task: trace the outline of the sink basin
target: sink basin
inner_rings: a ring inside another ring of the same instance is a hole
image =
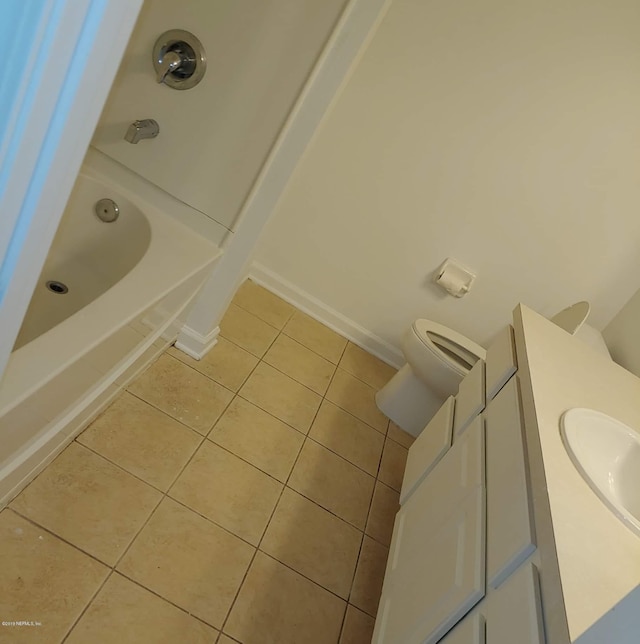
[[[603,413],[588,408],[575,408],[565,412],[561,418],[561,434],[566,449],[574,465],[591,488],[612,512],[628,527],[640,536],[640,435],[628,426]]]

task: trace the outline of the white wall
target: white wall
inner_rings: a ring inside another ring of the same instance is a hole
[[[397,348],[402,331],[417,317],[429,317],[454,328],[483,344],[511,318],[511,311],[520,300],[547,316],[582,298],[592,301],[591,325],[602,328],[640,285],[640,67],[640,4],[635,0],[454,1],[395,0],[297,169],[258,246],[255,258],[262,267],[255,273],[272,287],[353,333],[365,343],[368,333]],[[459,300],[446,295],[429,282],[433,272],[448,255],[457,258],[479,273],[471,293]],[[379,343],[378,352],[393,361],[395,351]]]
[[[632,297],[605,328],[603,332],[604,338],[615,361],[636,375],[640,377],[640,289]]]
[[[146,0],[93,142],[98,149],[182,201],[226,227],[231,227],[256,175],[343,7],[345,0],[186,0]],[[207,72],[200,84],[189,90],[179,91],[156,83],[151,51],[157,38],[164,31],[177,28],[191,31],[202,41],[207,55]],[[133,145],[124,141],[123,137],[131,121],[153,117],[160,125],[159,137]]]

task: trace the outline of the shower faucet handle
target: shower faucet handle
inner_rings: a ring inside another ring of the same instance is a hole
[[[177,70],[186,62],[184,57],[176,51],[172,50],[165,52],[157,62],[156,70],[157,72],[157,83],[163,83],[169,74]]]
[[[154,138],[158,136],[160,130],[159,125],[154,119],[144,119],[142,120],[137,120],[130,124],[124,137],[126,141],[133,144],[137,144],[141,139]]]

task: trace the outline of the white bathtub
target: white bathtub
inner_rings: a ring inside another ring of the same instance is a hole
[[[79,176],[52,245],[0,387],[0,506],[8,501],[86,425],[118,393],[119,389],[176,338],[192,299],[221,253],[219,248],[164,213],[86,166]],[[94,214],[94,204],[101,198],[113,199],[121,209],[117,222],[102,223]],[[50,280],[64,283],[70,289],[64,295],[51,292],[45,285]]]

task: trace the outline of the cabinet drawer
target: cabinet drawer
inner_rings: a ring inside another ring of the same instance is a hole
[[[487,351],[485,368],[486,374],[486,398],[487,402],[491,400],[513,375],[517,369],[517,365],[514,340],[512,326],[507,326],[496,338]]]
[[[487,577],[489,585],[495,588],[521,564],[535,549],[532,512],[529,495],[525,461],[525,448],[519,401],[518,379],[514,376],[501,390],[489,404],[485,413],[486,445],[487,525]]]
[[[544,633],[537,570],[533,564],[529,563],[516,572],[494,593],[486,601],[486,634],[488,644],[544,644]]]
[[[473,419],[484,409],[485,403],[485,362],[479,359],[460,384],[456,398],[454,418],[454,435],[457,436],[462,433]]]
[[[400,503],[403,504],[420,483],[439,461],[451,445],[455,397],[450,396],[443,404],[432,419],[409,449],[400,498]]]

